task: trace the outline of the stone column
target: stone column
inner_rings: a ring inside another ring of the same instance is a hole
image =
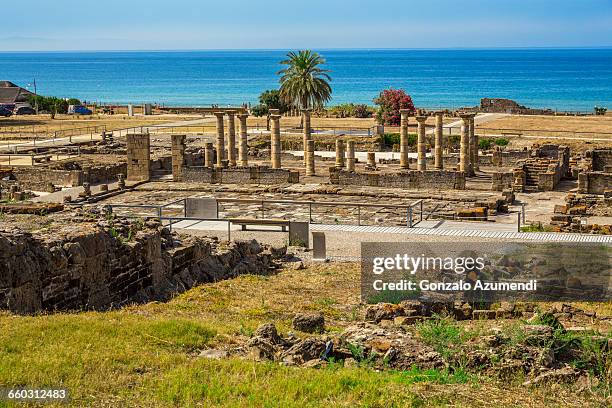
[[[341,170],[344,166],[344,145],[343,141],[338,139],[336,141],[335,154],[336,152],[335,167]]]
[[[171,146],[172,168],[173,181],[182,181],[182,169],[185,162],[184,154],[185,152],[185,145],[186,135],[176,135],[172,134],[171,137]]]
[[[238,114],[240,129],[239,152],[239,165],[243,167],[248,167],[248,141],[247,122],[248,114]]]
[[[127,181],[148,181],[150,178],[150,138],[149,134],[128,134],[126,137],[126,142],[127,146],[126,150],[127,158]]]
[[[462,120],[461,129],[460,149],[459,170],[469,175],[469,130],[470,114],[461,114],[460,116]]]
[[[401,116],[400,133],[400,169],[409,169],[408,144],[408,125],[410,110],[406,109],[401,109],[400,112]]]
[[[236,158],[236,137],[235,116],[236,112],[234,111],[230,110],[226,112],[228,116],[228,133],[227,142],[228,142],[226,147],[227,151],[227,157],[230,166],[235,167],[237,163]]]
[[[469,136],[470,140],[470,163],[471,175],[475,174],[475,171],[479,170],[478,159],[478,138],[475,133],[475,115],[471,115],[470,120]]]
[[[428,118],[425,116],[417,116],[416,119],[418,123],[418,131],[417,150],[418,154],[417,163],[417,170],[422,171],[426,170],[426,151],[425,128],[425,122]]]
[[[271,159],[271,164],[273,169],[281,169],[281,154],[280,131],[280,115],[271,115],[271,147],[270,151]]]
[[[214,112],[217,120],[216,127],[216,134],[217,132],[216,141],[216,165],[215,167],[219,168],[223,168],[225,159],[224,134],[224,112]]]
[[[204,146],[204,167],[211,168],[213,167],[213,143],[211,142],[205,142]]]
[[[314,140],[307,140],[306,147],[305,155],[306,161],[306,176],[311,176],[315,175],[315,145]]]
[[[376,168],[376,163],[375,152],[367,152],[367,158],[366,169],[369,170],[375,170]]]
[[[347,141],[347,145],[346,166],[346,170],[352,172],[356,171],[355,170],[355,142],[351,140]]]
[[[303,132],[303,142],[304,152],[306,152],[307,142],[307,141],[312,139],[311,130],[311,115],[310,117],[311,112],[310,109],[304,109],[302,110]],[[304,160],[306,164],[306,154],[304,154]]]
[[[434,159],[434,167],[437,169],[443,169],[444,165],[443,164],[443,112],[437,111],[439,112],[435,112],[436,121],[435,136]]]

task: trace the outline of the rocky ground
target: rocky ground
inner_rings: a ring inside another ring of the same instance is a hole
[[[267,323],[259,327],[245,344],[226,350],[222,349],[206,350],[199,355],[208,358],[222,358],[231,356],[279,362],[284,365],[320,368],[335,364],[346,367],[363,366],[376,370],[442,369],[483,374],[504,380],[521,378],[524,386],[547,383],[572,384],[579,391],[598,389],[606,392],[612,372],[612,336],[612,317],[599,316],[594,312],[587,312],[567,304],[557,306],[544,311],[532,304],[500,304],[496,309],[474,310],[468,303],[449,305],[405,301],[398,305],[390,304],[371,305],[366,309],[364,321],[356,322],[340,332],[325,333],[323,314],[297,314],[291,323],[296,331],[322,334],[300,338],[293,332],[281,337],[273,323]],[[472,320],[468,325],[458,325],[460,320]],[[593,324],[598,325],[603,335],[593,328]],[[491,324],[476,324],[484,320]]]

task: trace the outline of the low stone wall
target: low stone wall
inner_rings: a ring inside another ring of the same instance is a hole
[[[532,153],[528,150],[493,150],[491,158],[491,164],[495,166],[512,166],[516,165],[518,161],[528,159]]]
[[[496,191],[502,191],[508,189],[512,189],[514,184],[515,178],[514,174],[511,170],[510,172],[495,172],[491,174],[492,178],[491,190]]]
[[[330,183],[340,185],[356,185],[380,187],[405,188],[412,189],[426,188],[433,189],[465,189],[465,176],[463,172],[452,171],[448,170],[433,170],[419,171],[413,170],[401,171],[396,173],[358,172],[350,172],[343,169],[338,169],[334,167],[330,167]]]
[[[44,167],[20,167],[12,169],[12,174],[16,180],[9,184],[18,183],[22,188],[37,191],[45,191],[50,182],[55,186],[67,186],[79,185],[79,181],[82,180],[82,171],[78,170],[55,170]],[[4,181],[0,181],[4,188],[8,188],[8,183]]]
[[[607,149],[595,149],[591,152],[592,166],[592,170],[598,172],[612,172],[612,155],[612,147]]]
[[[121,306],[129,303],[168,299],[173,294],[187,290],[197,284],[227,279],[243,274],[269,274],[277,265],[273,260],[284,253],[264,248],[255,241],[233,242],[224,249],[218,248],[216,240],[181,236],[181,246],[171,247],[174,240],[167,230],[151,220],[130,238],[124,235],[117,237],[117,232],[131,227],[125,224],[115,225],[112,231],[102,222],[83,225],[72,225],[71,229],[44,236],[16,230],[0,232],[0,308],[19,313],[29,313],[41,311],[94,309],[98,310]]]
[[[578,192],[585,194],[604,194],[608,192],[612,191],[612,173],[596,172],[589,172],[585,173],[580,173],[578,176]]]
[[[549,168],[547,172],[538,174],[538,189],[541,191],[553,191],[556,187],[560,181],[564,173],[563,167],[559,164],[549,165]]]
[[[114,165],[104,165],[87,167],[82,169],[54,169],[42,166],[26,167],[17,167],[12,169],[11,173],[22,188],[37,191],[46,191],[49,184],[62,187],[72,187],[82,185],[83,182],[88,182],[93,184],[113,182],[117,180],[118,174],[126,174],[127,168],[126,163],[118,163]],[[3,188],[8,188],[8,182],[4,181],[0,181]]]
[[[220,169],[205,167],[199,167],[183,166],[181,181],[187,182],[241,184],[268,184],[299,183],[299,172],[285,169],[274,169],[264,166],[241,167]]]

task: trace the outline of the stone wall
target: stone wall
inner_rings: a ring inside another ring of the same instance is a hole
[[[499,98],[482,98],[480,102],[480,106],[476,109],[481,112],[511,113],[516,114],[524,114],[543,115],[547,114],[551,115],[555,113],[552,109],[545,109],[529,108],[509,99]]]
[[[465,177],[463,172],[452,171],[448,170],[427,170],[423,171],[409,170],[392,173],[362,172],[349,172],[343,169],[339,169],[334,167],[329,167],[330,183],[340,185],[355,185],[381,187],[389,187],[415,189],[425,188],[432,189],[465,189]]]
[[[514,184],[515,179],[514,172],[510,171],[511,172],[495,172],[491,174],[492,179],[491,190],[496,191],[502,191],[508,189],[512,189]]]
[[[264,248],[255,241],[233,242],[224,249],[218,248],[216,240],[202,238],[182,237],[179,246],[172,248],[171,243],[176,242],[169,232],[155,221],[150,221],[130,239],[124,236],[120,240],[103,222],[75,225],[60,232],[43,236],[17,230],[0,231],[0,307],[19,313],[31,313],[41,311],[94,309],[98,310],[121,306],[129,303],[168,299],[172,294],[184,291],[200,283],[216,281],[233,277],[246,273],[257,274],[267,274],[277,266],[273,259],[281,256],[284,252]],[[114,228],[126,228],[125,223]]]
[[[588,172],[584,173],[580,173],[578,176],[578,192],[586,194],[604,194],[608,192],[612,191],[612,173],[598,172]]]
[[[222,169],[203,167],[196,167],[184,166],[182,169],[182,176],[181,181],[188,182],[192,182],[230,184],[268,184],[299,183],[299,172],[285,169],[273,169],[266,166],[259,166],[226,168]]]
[[[591,152],[592,164],[592,170],[598,172],[612,172],[612,147],[607,149],[595,149]]]
[[[126,174],[127,168],[126,163],[118,163],[113,165],[97,165],[80,169],[55,169],[42,166],[26,167],[17,167],[12,169],[11,172],[16,181],[9,182],[0,180],[0,184],[4,188],[8,188],[8,185],[17,182],[22,188],[37,191],[46,191],[49,184],[61,187],[72,187],[82,185],[83,181],[93,184],[115,182],[118,174]]]
[[[512,166],[516,165],[518,161],[526,159],[530,157],[531,153],[529,150],[494,150],[492,154],[491,160],[491,164],[497,166]]]
[[[126,137],[127,148],[126,150],[128,162],[127,165],[127,180],[132,181],[148,181],[150,178],[151,167],[150,156],[150,138],[149,134],[128,134]]]

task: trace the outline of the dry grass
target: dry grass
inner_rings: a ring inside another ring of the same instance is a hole
[[[68,115],[58,115],[52,120],[49,115],[42,115],[20,116],[14,116],[7,118],[0,118],[0,140],[5,139],[30,139],[34,133],[43,138],[52,136],[53,132],[60,131],[64,131],[77,128],[83,128],[97,126],[106,126],[107,130],[123,129],[140,126],[201,118],[201,116],[185,115],[168,115],[138,116],[130,117],[122,114],[112,115],[97,114],[88,116]]]
[[[480,128],[505,129],[517,129],[526,132],[530,130],[537,131],[551,131],[550,135],[564,135],[564,132],[597,132],[612,133],[612,115],[598,116],[576,116],[524,115],[512,115],[476,126]]]

